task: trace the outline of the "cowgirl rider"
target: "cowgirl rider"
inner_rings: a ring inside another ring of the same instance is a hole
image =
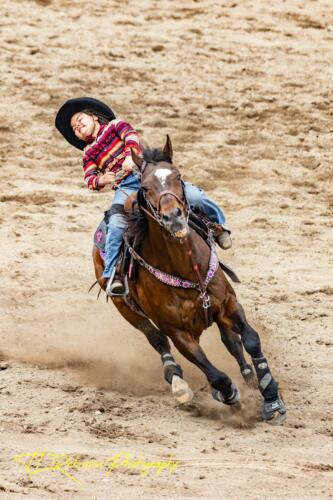
[[[142,148],[138,134],[129,123],[121,119],[117,119],[111,109],[104,103],[94,98],[84,97],[71,99],[65,102],[58,112],[55,121],[55,126],[67,141],[75,147],[83,151],[83,162],[84,180],[88,187],[97,192],[109,185],[115,190],[111,206],[124,204],[128,196],[140,188],[139,176],[134,172],[135,166],[131,156],[131,149],[141,156]],[[115,212],[110,216],[107,232],[105,254],[105,267],[103,275],[107,279],[106,294],[111,295],[124,295],[124,285],[118,277],[115,278],[115,270],[125,228],[126,223],[125,218],[121,213]],[[231,247],[230,231],[225,227],[225,217],[221,209],[211,200],[206,196],[205,192],[192,184],[185,182],[185,191],[188,202],[192,208],[198,208],[207,215],[212,222],[223,226],[222,232],[216,239],[217,243],[225,250]]]

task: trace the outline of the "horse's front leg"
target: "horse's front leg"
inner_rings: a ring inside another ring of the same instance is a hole
[[[230,328],[223,324],[223,321],[219,316],[216,320],[218,327],[219,327],[221,339],[225,346],[228,350],[231,355],[235,358],[240,368],[241,373],[245,381],[248,385],[253,386],[255,379],[254,372],[251,365],[247,362],[244,356],[243,345],[239,336]]]
[[[266,358],[262,352],[260,339],[258,334],[247,322],[244,311],[241,305],[236,302],[234,311],[229,315],[234,324],[233,329],[240,334],[242,342],[246,351],[250,354],[256,373],[259,385],[259,389],[264,399],[262,410],[262,417],[266,422],[281,424],[286,418],[286,408],[278,392],[278,385],[271,372]]]
[[[179,403],[185,403],[190,401],[193,397],[193,393],[187,383],[183,378],[183,374],[181,366],[177,363],[171,353],[170,344],[166,336],[161,333],[149,320],[132,311],[122,298],[113,298],[112,300],[123,317],[133,326],[144,334],[152,347],[160,354],[164,371],[164,377],[167,383],[171,386],[172,394]]]
[[[189,386],[183,379],[182,368],[175,360],[171,354],[169,341],[166,336],[161,333],[149,320],[136,313],[125,303],[121,297],[112,299],[115,305],[124,318],[135,328],[141,331],[146,337],[150,344],[161,356],[164,372],[164,377],[167,383],[171,385],[172,393],[178,402],[183,403],[190,401],[193,397],[193,393]],[[93,246],[92,253],[96,277],[101,287],[105,289],[105,280],[102,276],[104,268],[104,263],[96,246]]]
[[[211,386],[212,397],[219,401],[229,405],[233,405],[239,401],[239,393],[237,388],[228,375],[218,369],[209,361],[199,343],[189,332],[177,330],[169,331],[169,336],[176,347],[186,358],[200,368],[205,374]]]

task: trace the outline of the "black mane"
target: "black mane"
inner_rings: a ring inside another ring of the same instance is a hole
[[[152,149],[148,148],[143,150],[143,157],[146,162],[149,162],[156,163],[164,161],[170,163],[172,163],[170,156],[158,148],[154,148]]]
[[[126,230],[129,241],[133,242],[135,240],[136,247],[139,247],[142,241],[145,237],[147,233],[148,229],[148,224],[147,219],[144,213],[138,210],[134,212],[126,215],[127,223],[127,230]]]
[[[140,244],[144,238],[147,233],[148,228],[148,224],[146,215],[142,211],[138,210],[133,213],[127,214],[127,234],[130,241],[133,241],[135,237],[135,242],[136,246],[140,246]],[[164,161],[168,163],[172,164],[172,160],[169,155],[162,150],[158,148],[148,148],[143,150],[143,157],[145,161],[154,164]],[[138,192],[138,198],[140,198],[140,189]]]

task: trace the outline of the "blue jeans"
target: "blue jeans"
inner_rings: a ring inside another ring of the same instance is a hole
[[[113,274],[118,258],[122,243],[122,240],[126,225],[126,219],[122,214],[116,213],[111,216],[109,220],[105,249],[105,268],[102,276],[108,278]],[[197,208],[204,212],[209,217],[211,221],[225,226],[225,217],[222,211],[212,200],[207,197],[205,192],[201,189],[188,182],[185,182],[185,191],[187,199],[191,208]],[[124,205],[127,197],[140,188],[140,179],[136,173],[132,173],[121,182],[120,186],[122,191],[116,189],[112,203]]]
[[[225,224],[225,216],[221,209],[210,199],[202,189],[188,182],[184,182],[185,186],[185,191],[186,197],[191,208],[196,208],[200,209],[203,213],[207,215],[212,222],[220,224],[224,226]]]

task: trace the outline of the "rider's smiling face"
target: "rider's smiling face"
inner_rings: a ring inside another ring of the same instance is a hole
[[[97,117],[89,115],[83,112],[78,112],[73,115],[70,121],[71,126],[75,135],[80,139],[85,141],[87,138],[95,135],[96,130],[97,126],[99,129],[99,123]]]

